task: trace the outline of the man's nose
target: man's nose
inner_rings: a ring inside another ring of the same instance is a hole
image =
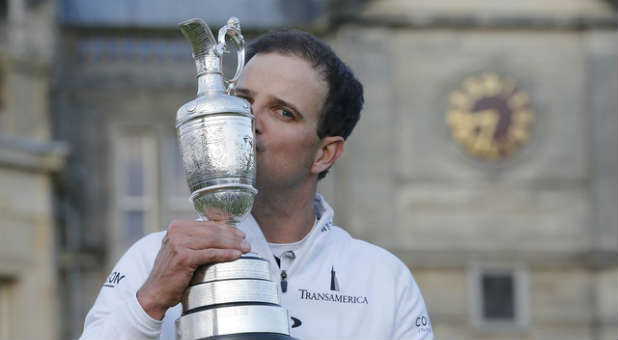
[[[254,116],[254,131],[256,135],[258,135],[262,133],[262,115],[259,110],[254,104],[252,107],[252,112]]]

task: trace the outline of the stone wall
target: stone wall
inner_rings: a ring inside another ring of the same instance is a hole
[[[58,282],[55,241],[56,224],[53,201],[53,175],[62,168],[68,150],[66,145],[52,141],[49,118],[50,65],[54,38],[54,2],[46,1],[31,4],[25,1],[10,1],[7,7],[7,18],[1,22],[3,32],[7,33],[6,43],[0,51],[2,63],[2,105],[0,112],[0,197],[0,254],[0,338],[19,339],[46,339],[58,337],[60,320],[59,307],[61,302],[58,297],[63,288]]]
[[[602,2],[519,2],[515,4],[444,1],[426,2],[404,1],[373,1],[328,39],[336,50],[347,61],[365,86],[366,105],[359,125],[348,141],[344,155],[336,164],[333,178],[324,187],[336,210],[336,221],[355,236],[376,243],[394,252],[410,266],[424,294],[437,338],[616,338],[617,289],[616,148],[616,50],[610,6]],[[501,162],[489,162],[473,158],[452,139],[447,122],[450,95],[470,76],[487,72],[508,76],[529,96],[535,122],[523,147]],[[524,268],[528,284],[525,311],[527,320],[525,327],[488,329],[476,327],[471,317],[470,269],[481,264],[508,268]]]

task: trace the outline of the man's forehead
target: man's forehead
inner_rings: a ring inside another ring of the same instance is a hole
[[[318,102],[319,110],[325,99],[327,92],[327,84],[322,78],[320,73],[308,62],[302,58],[294,55],[281,54],[277,53],[267,53],[265,54],[257,54],[250,59],[240,77],[237,88],[237,92],[253,95],[261,93],[288,101],[293,102],[304,101]]]
[[[300,80],[305,81],[309,79],[321,82],[325,85],[327,84],[318,70],[313,67],[312,63],[305,59],[294,54],[286,54],[275,52],[271,52],[267,53],[259,53],[253,56],[247,63],[243,72],[244,75],[247,71],[267,73],[283,75],[296,76],[300,77]],[[290,77],[288,78],[292,79],[295,77]]]

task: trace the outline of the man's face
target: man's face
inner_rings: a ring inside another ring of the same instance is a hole
[[[255,120],[257,171],[257,186],[259,190],[269,190],[281,188],[292,188],[298,185],[312,174],[312,165],[320,145],[320,140],[317,135],[317,127],[328,89],[328,85],[306,60],[296,56],[273,53],[255,55],[246,65],[238,81],[235,94],[250,101]]]

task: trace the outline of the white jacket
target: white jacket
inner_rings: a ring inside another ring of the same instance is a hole
[[[287,272],[287,290],[283,293],[278,283],[282,306],[289,311],[291,336],[300,339],[350,339],[354,338],[373,339],[433,339],[433,332],[422,295],[408,268],[396,257],[383,249],[363,241],[352,238],[346,231],[332,225],[333,211],[320,195],[316,195],[315,204],[317,222],[293,256],[282,256],[280,268],[275,261],[270,248],[254,218],[250,216],[238,227],[246,233],[253,252],[270,261],[271,274],[274,281],[280,283],[282,269]],[[154,320],[148,316],[137,301],[136,292],[146,280],[151,270],[165,231],[146,236],[134,244],[121,258],[104,284],[92,308],[86,318],[82,339],[134,339],[147,338],[175,339],[174,321],[182,314],[180,304],[168,309],[162,321]]]

